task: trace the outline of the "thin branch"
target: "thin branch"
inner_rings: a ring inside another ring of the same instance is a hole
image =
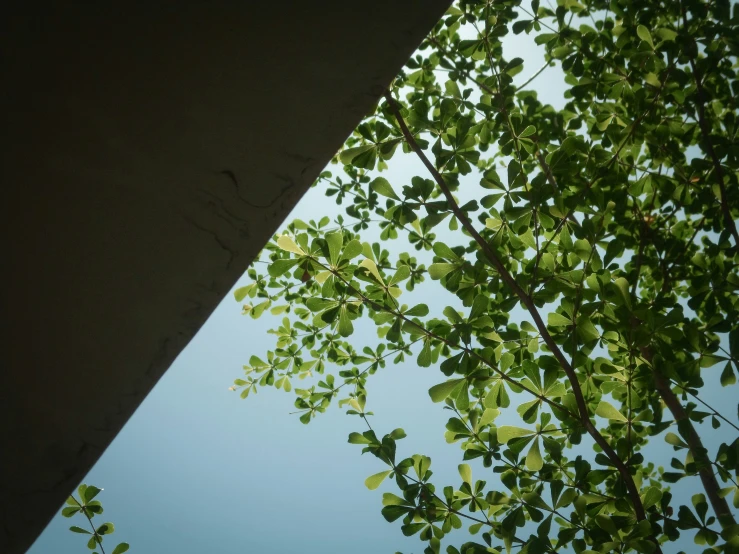
[[[652,364],[653,375],[655,386],[677,423],[682,422],[687,429],[687,436],[683,435],[698,466],[699,475],[709,500],[720,524],[725,529],[737,523],[725,499],[720,496],[720,487],[715,477],[707,452],[686,411],[673,391],[670,386],[670,381]],[[648,349],[644,349],[643,353],[646,359],[651,362],[652,356]]]
[[[488,260],[498,272],[502,280],[517,296],[529,312],[546,345],[558,361],[568,377],[577,405],[581,423],[618,470],[626,486],[638,520],[644,520],[646,516],[638,489],[627,467],[609,444],[592,423],[577,375],[548,330],[532,298],[524,291],[501,261],[498,256],[474,227],[467,216],[460,208],[442,176],[422,151],[406,124],[400,112],[399,106],[390,93],[386,91],[385,95],[388,105],[409,145],[432,175],[446,198],[451,210],[465,229],[477,243]],[[656,551],[661,552],[659,544],[655,539]]]
[[[525,87],[527,86],[533,81],[548,67],[549,67],[549,62],[545,62],[536,73],[535,73],[521,85],[517,87],[516,86],[516,90],[521,90]]]
[[[694,399],[701,403],[703,406],[711,411],[713,416],[717,417],[722,420],[735,429],[739,432],[739,427],[719,412],[714,408],[699,397],[696,393],[671,379],[671,385],[678,387],[682,391],[687,394],[691,395]]]

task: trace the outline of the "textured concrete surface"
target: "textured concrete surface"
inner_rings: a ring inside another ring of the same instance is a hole
[[[374,0],[370,2],[216,2],[184,4],[106,2],[81,6],[22,2],[5,8],[1,22],[3,134],[2,162],[3,288],[2,370],[0,374],[0,553],[15,554],[24,552],[257,253],[449,4],[449,0]]]

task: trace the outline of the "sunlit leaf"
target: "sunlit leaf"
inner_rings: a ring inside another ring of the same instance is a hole
[[[595,411],[595,414],[599,416],[607,419],[625,422],[627,421],[627,418],[617,409],[610,403],[605,401],[601,401]]]
[[[386,477],[392,473],[392,470],[388,470],[372,475],[365,480],[365,485],[368,489],[373,490],[377,489],[382,483],[386,478]]]
[[[504,444],[508,442],[510,439],[518,437],[528,436],[534,433],[534,431],[522,428],[510,426],[502,426],[497,428],[497,433],[498,441]]]
[[[465,380],[463,379],[454,379],[438,384],[429,389],[429,395],[433,402],[439,402],[445,400],[459,384]]]

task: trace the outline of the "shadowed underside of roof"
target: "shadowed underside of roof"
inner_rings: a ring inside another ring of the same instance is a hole
[[[187,5],[112,2],[81,7],[24,3],[4,10],[0,31],[2,46],[4,125],[2,222],[4,226],[3,357],[0,391],[0,552],[13,554],[26,550],[262,247],[365,113],[369,112],[389,82],[448,6],[450,0],[375,0],[371,2],[215,2]]]

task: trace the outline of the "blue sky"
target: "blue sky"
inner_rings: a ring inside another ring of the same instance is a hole
[[[360,421],[333,407],[306,427],[292,414],[294,395],[265,389],[243,401],[227,389],[253,354],[262,356],[275,342],[265,331],[277,320],[265,318],[256,321],[241,315],[240,307],[229,293],[189,346],[185,349],[83,482],[105,488],[100,497],[106,511],[101,521],[114,521],[117,532],[104,542],[108,553],[119,540],[129,542],[133,553],[175,552],[182,554],[256,552],[267,554],[292,552],[373,554],[383,552],[422,553],[419,541],[401,535],[398,524],[387,524],[380,514],[382,490],[394,490],[388,483],[375,492],[365,489],[364,478],[385,468],[374,457],[360,456],[360,447],[346,443],[349,432],[365,430]],[[377,414],[371,422],[380,434],[402,426],[409,436],[398,444],[402,454],[422,453],[432,457],[432,467],[440,482],[458,483],[457,465],[461,460],[459,446],[444,443],[444,425],[451,414],[429,400],[427,389],[444,379],[436,368],[419,368],[412,362],[381,370],[369,380],[369,407]],[[84,521],[56,516],[29,552],[33,554],[77,554],[86,551],[84,536],[68,532],[69,524],[84,526]],[[523,36],[506,41],[509,57],[524,56],[526,69],[518,77],[521,83],[538,69],[543,61],[532,37]],[[533,83],[542,99],[561,108],[565,85],[557,69],[548,69]],[[326,213],[327,203],[319,189],[311,189],[291,216],[307,219]],[[426,175],[411,156],[404,156],[384,175],[398,188],[414,175]],[[717,385],[719,366],[709,369],[709,398],[734,417],[735,400]],[[650,449],[668,463],[673,450],[658,439]],[[369,343],[377,343],[373,326],[357,327]],[[706,431],[710,444],[716,445],[726,426],[717,433]],[[420,292],[431,305],[439,298]],[[681,546],[690,550],[691,539]],[[451,296],[441,306],[455,302]],[[248,283],[244,278],[234,288]]]

